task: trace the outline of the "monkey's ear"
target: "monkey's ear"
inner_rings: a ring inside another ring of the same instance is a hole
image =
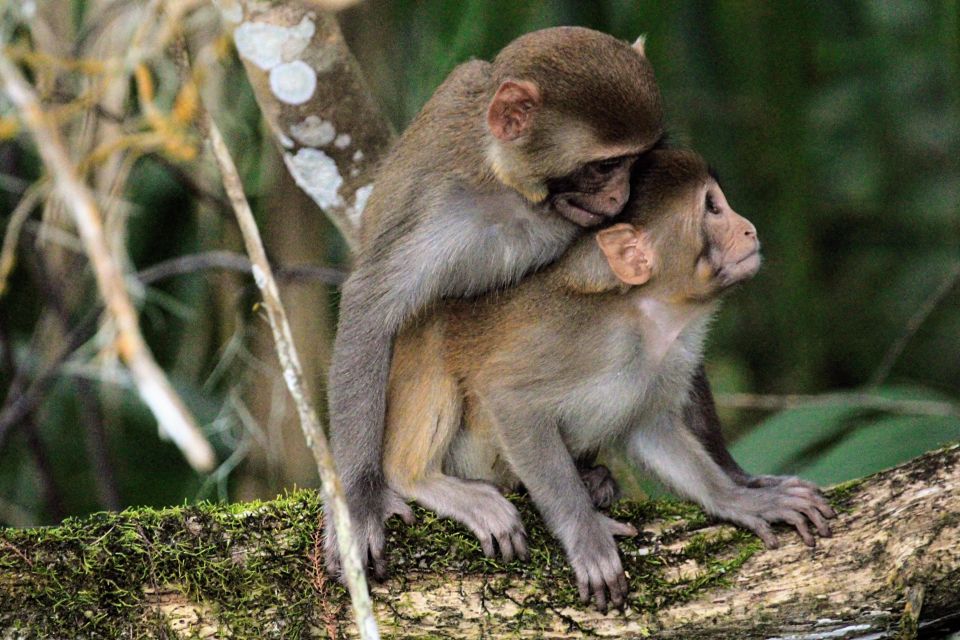
[[[596,236],[597,242],[607,259],[609,266],[616,276],[624,283],[635,286],[644,284],[651,278],[654,259],[654,253],[649,234],[627,223],[621,223],[599,231]]]
[[[540,91],[535,83],[528,81],[505,81],[500,86],[492,99],[487,111],[487,123],[494,136],[501,141],[511,141],[516,139],[528,130],[534,114],[541,104]]]
[[[641,56],[646,57],[645,50],[646,34],[641,34],[632,45],[632,48],[640,54]]]

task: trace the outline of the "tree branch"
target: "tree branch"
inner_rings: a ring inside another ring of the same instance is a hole
[[[294,0],[271,4],[250,0],[218,0],[224,20],[231,29],[258,103],[278,143],[284,161],[297,183],[329,217],[354,251],[358,248],[360,217],[371,189],[376,165],[386,153],[394,138],[393,131],[374,100],[357,63],[347,47],[335,18],[310,0]]]
[[[742,409],[757,409],[775,411],[808,407],[841,406],[870,409],[899,414],[950,417],[960,418],[960,408],[954,403],[943,401],[895,399],[885,397],[875,393],[858,392],[848,393],[840,393],[771,395],[742,393],[719,393],[715,395],[718,406]]]
[[[697,508],[679,502],[622,502],[612,514],[641,528],[640,537],[618,541],[631,585],[627,611],[602,613],[579,606],[570,567],[526,499],[514,497],[530,535],[531,561],[506,564],[484,558],[476,540],[462,528],[420,509],[415,527],[393,523],[389,531],[393,579],[375,589],[376,610],[385,632],[393,637],[596,637],[719,638],[837,638],[938,637],[960,628],[960,446],[952,446],[829,493],[839,512],[832,538],[819,540],[816,549],[806,548],[792,530],[780,530],[780,549],[764,550],[750,534],[709,522]],[[342,588],[315,581],[319,499],[314,492],[303,492],[268,504],[202,505],[98,515],[51,529],[0,530],[0,603],[0,638],[16,630],[25,637],[190,637],[277,638],[296,630],[300,637],[354,636]]]

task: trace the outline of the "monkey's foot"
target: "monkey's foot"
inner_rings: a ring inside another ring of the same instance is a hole
[[[620,496],[620,489],[610,470],[601,464],[587,469],[582,469],[580,475],[583,482],[589,493],[594,506],[600,509],[608,509]]]
[[[813,547],[817,544],[810,528],[811,523],[820,537],[831,537],[832,533],[827,520],[837,515],[815,485],[795,478],[783,478],[779,484],[762,487],[739,487],[735,495],[725,504],[719,505],[719,516],[746,527],[758,535],[768,548],[778,548],[778,541],[769,524],[776,522],[784,522],[794,527],[806,545]]]
[[[385,550],[385,536],[384,523],[393,516],[399,516],[407,525],[413,525],[415,518],[412,510],[396,492],[388,488],[382,488],[379,501],[374,498],[362,501],[362,506],[355,513],[351,511],[351,521],[353,534],[364,570],[372,569],[373,576],[379,581],[387,577],[387,566]],[[325,559],[327,572],[345,584],[335,528],[332,517],[325,515]],[[324,514],[330,514],[329,506],[325,505]]]
[[[575,531],[572,539],[564,544],[570,562],[575,574],[580,598],[583,603],[593,602],[599,610],[606,611],[609,603],[618,608],[623,608],[628,588],[627,581],[613,536],[635,536],[638,532],[632,525],[614,520],[598,512],[594,512],[587,525]]]
[[[478,539],[485,556],[497,557],[497,548],[502,559],[508,562],[516,558],[523,560],[529,559],[525,532],[518,510],[491,484],[477,480],[467,480],[443,475],[439,475],[418,481],[411,489],[410,496],[422,505],[435,511],[440,515],[458,521],[469,529]]]

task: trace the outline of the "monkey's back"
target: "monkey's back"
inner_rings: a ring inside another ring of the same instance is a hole
[[[361,243],[364,248],[374,248],[389,243],[403,228],[404,219],[409,217],[413,206],[421,201],[426,190],[436,190],[435,180],[484,180],[482,175],[459,175],[455,168],[464,165],[463,158],[477,155],[484,131],[476,124],[483,121],[482,114],[490,80],[490,63],[474,59],[456,67],[437,89],[379,165],[373,189],[364,211],[361,226]],[[475,162],[473,167],[481,167],[483,163]]]

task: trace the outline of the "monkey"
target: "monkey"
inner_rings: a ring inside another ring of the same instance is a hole
[[[664,132],[661,98],[641,37],[633,45],[602,33],[580,27],[559,27],[528,33],[509,44],[490,62],[473,60],[458,66],[434,93],[382,163],[362,216],[360,243],[352,272],[342,286],[339,317],[327,387],[331,446],[343,486],[362,561],[377,579],[386,576],[384,521],[395,514],[408,521],[412,510],[386,485],[382,468],[383,436],[388,377],[395,334],[414,316],[442,299],[472,296],[510,284],[556,259],[585,228],[592,227],[619,213],[629,197],[630,169],[637,158],[655,146]],[[326,519],[326,567],[335,576],[342,572],[331,518]]]
[[[384,459],[387,483],[395,493],[466,525],[478,538],[485,555],[527,558],[525,532],[517,510],[497,488],[515,489],[522,484],[571,562],[581,599],[605,610],[608,602],[622,608],[628,588],[614,537],[638,534],[632,524],[616,521],[597,510],[600,502],[583,480],[583,462],[604,446],[615,446],[677,493],[700,504],[707,513],[752,530],[770,549],[778,544],[770,524],[781,520],[793,526],[808,546],[816,544],[811,525],[820,536],[831,536],[828,520],[836,515],[814,484],[794,478],[747,475],[731,457],[718,431],[715,411],[705,413],[698,404],[713,402],[703,374],[703,348],[708,326],[724,293],[755,275],[762,259],[755,227],[731,208],[713,174],[700,156],[684,149],[657,149],[636,161],[630,202],[620,218],[577,240],[562,258],[511,288],[471,299],[449,300],[409,324],[397,338],[390,377]]]

